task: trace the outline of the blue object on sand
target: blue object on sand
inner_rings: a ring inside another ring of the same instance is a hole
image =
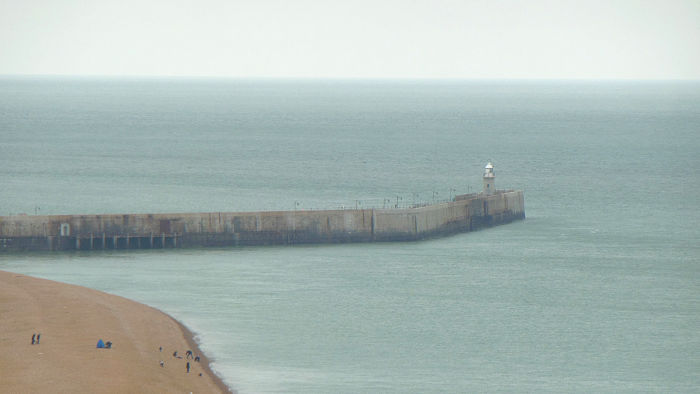
[[[99,339],[98,343],[97,341],[97,348],[105,348],[105,345],[102,339]]]

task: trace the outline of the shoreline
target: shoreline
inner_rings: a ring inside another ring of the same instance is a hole
[[[91,392],[96,393],[149,392],[236,393],[210,368],[210,360],[200,349],[193,334],[185,325],[158,309],[123,297],[84,287],[0,270],[0,349],[0,374],[5,389],[11,392]],[[189,362],[183,357],[187,348],[200,357],[200,362]],[[97,339],[114,342],[112,349],[96,349]],[[41,344],[33,344],[33,336],[36,332],[41,334]],[[172,351],[177,351],[181,356],[173,358]]]
[[[200,348],[198,343],[196,342],[194,333],[181,322],[166,313],[154,308],[167,316],[175,322],[183,332],[184,337],[188,344],[190,349],[200,356],[202,367],[220,390],[225,393],[237,394],[237,391],[226,385],[222,378],[212,370],[210,365],[211,361]]]

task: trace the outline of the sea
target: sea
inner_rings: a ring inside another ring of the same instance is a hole
[[[0,269],[98,289],[158,308],[188,326],[226,384],[240,393],[539,393],[700,392],[700,81],[341,80],[313,80],[0,76],[0,215],[202,212],[389,207],[448,200],[459,194],[481,191],[484,164],[494,163],[497,189],[523,189],[527,220],[480,231],[416,242],[220,248],[0,254]]]

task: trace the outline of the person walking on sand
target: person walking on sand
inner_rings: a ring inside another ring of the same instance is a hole
[[[36,340],[36,344],[39,344],[40,343],[40,339],[41,335],[40,333],[38,334],[37,335]]]
[[[177,358],[177,351],[174,351],[173,356],[173,357]]]
[[[191,372],[190,371],[190,364],[188,361],[186,365],[187,373]]]
[[[191,350],[187,350],[186,354],[186,358],[189,359],[190,359],[190,356],[191,358],[193,354]]]
[[[35,343],[35,338],[36,336],[35,332],[32,336],[32,339],[31,344],[34,345]]]

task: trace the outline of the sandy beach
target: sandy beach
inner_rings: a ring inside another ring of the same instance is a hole
[[[0,378],[3,392],[18,393],[75,392],[108,393],[144,392],[150,393],[225,393],[230,391],[208,367],[209,362],[196,346],[190,332],[171,317],[155,309],[121,297],[82,287],[0,271]],[[113,342],[112,349],[97,349],[98,339]],[[200,363],[186,357],[187,349],[200,356]],[[32,345],[32,335],[41,333],[40,343]],[[186,365],[189,360],[191,369],[187,374]],[[175,350],[181,358],[172,357]]]

